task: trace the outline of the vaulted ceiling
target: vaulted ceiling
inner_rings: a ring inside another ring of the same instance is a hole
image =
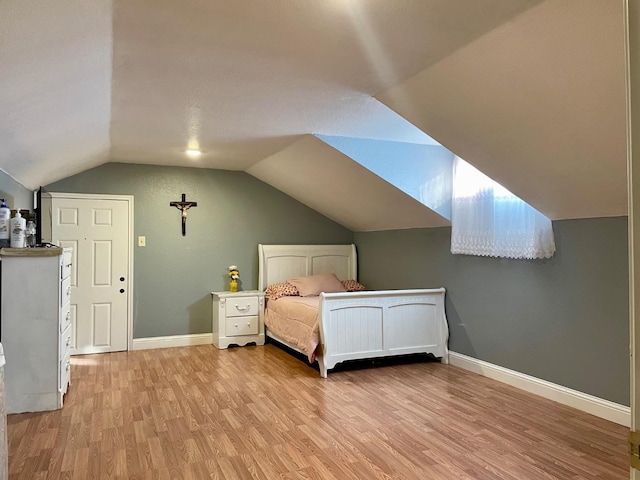
[[[29,188],[50,183],[108,161],[244,170],[344,224],[363,230],[442,225],[442,218],[387,186],[380,187],[378,178],[307,134],[318,134],[431,144],[434,139],[494,178],[553,219],[626,215],[626,181],[623,0],[318,0],[182,0],[58,0],[52,3],[33,0],[2,0],[0,12],[0,168]],[[331,191],[366,196],[384,187],[385,195],[372,195],[361,211],[348,218],[306,174],[322,167],[331,172]],[[200,148],[204,153],[195,161],[184,154],[188,147]],[[383,211],[402,211],[404,215],[377,215]]]

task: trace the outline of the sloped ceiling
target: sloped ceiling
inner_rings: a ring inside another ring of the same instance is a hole
[[[190,142],[205,151],[194,166],[243,170],[295,141],[297,136],[311,133],[415,142],[427,141],[423,133],[370,97],[418,72],[537,2],[522,0],[401,0],[336,0],[314,1],[286,0],[184,0],[179,2],[151,0],[114,0],[114,79],[112,137],[112,158],[117,161],[184,165],[184,151]]]
[[[273,186],[317,211],[354,231],[383,230],[444,226],[450,224],[448,220],[436,213],[414,198],[406,194],[356,162],[316,137],[310,135],[302,138],[293,144],[250,167],[247,172],[259,179]]]
[[[112,5],[110,0],[65,0],[50,2],[35,0],[1,0],[0,5],[0,168],[30,189],[108,161],[110,151],[109,127],[111,118]]]
[[[31,189],[108,161],[247,170],[287,192],[297,190],[281,169],[278,181],[260,170],[267,164],[277,165],[277,153],[294,147],[298,155],[331,165],[334,179],[349,175],[354,167],[304,135],[309,133],[420,143],[432,142],[425,132],[497,179],[545,213],[556,218],[621,214],[625,189],[623,148],[624,110],[622,0],[395,0],[231,0],[93,0],[58,0],[51,5],[33,0],[3,0],[0,4],[0,64],[8,66],[0,74],[0,168]],[[197,160],[188,159],[183,152],[189,146],[199,146],[205,153]],[[397,229],[421,224],[423,212],[414,211],[416,217],[405,220]],[[318,205],[318,209],[336,220],[342,212]],[[373,219],[358,229],[371,230],[377,225]],[[379,196],[375,201],[379,209],[387,199]],[[585,201],[593,195],[603,202]],[[319,149],[328,159],[316,156]]]
[[[623,2],[616,1],[585,0],[546,1],[525,12],[514,21],[504,24],[460,49],[424,71],[377,96],[382,101],[458,155],[498,181],[552,219],[625,215],[627,211]]]

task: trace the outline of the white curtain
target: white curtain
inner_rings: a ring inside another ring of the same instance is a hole
[[[555,245],[551,221],[545,216],[457,156],[454,162],[452,213],[452,234],[451,251],[455,254],[461,254],[522,259],[549,258],[555,253]]]

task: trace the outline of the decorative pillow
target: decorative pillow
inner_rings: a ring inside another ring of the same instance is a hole
[[[265,291],[265,295],[267,298],[275,300],[284,296],[298,296],[300,295],[297,288],[292,284],[288,282],[281,282],[279,283],[275,283],[267,287]]]
[[[355,280],[342,280],[341,282],[346,290],[346,291],[351,292],[362,291],[366,290],[366,287]]]
[[[288,280],[292,284],[298,289],[300,296],[316,296],[323,292],[327,293],[344,292],[346,291],[339,279],[332,273],[330,274],[322,274],[303,277],[296,277]]]

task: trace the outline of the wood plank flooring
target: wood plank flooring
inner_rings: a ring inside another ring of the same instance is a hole
[[[72,382],[63,410],[8,416],[10,480],[86,479],[421,479],[517,479],[629,479],[626,449],[628,429],[457,368],[430,361],[381,363],[373,367],[344,369],[323,380],[315,369],[273,345],[218,350],[209,345],[72,357]]]

